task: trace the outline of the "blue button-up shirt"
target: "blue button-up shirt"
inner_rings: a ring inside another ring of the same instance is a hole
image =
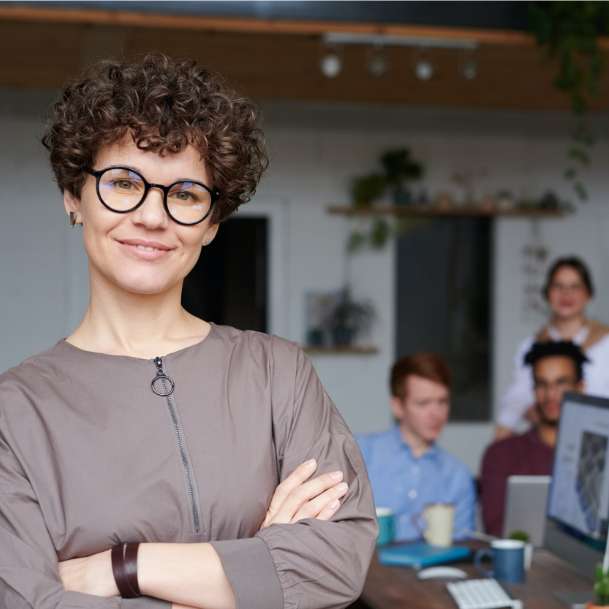
[[[415,457],[408,444],[404,441],[398,425],[385,432],[356,436],[367,467],[376,506],[392,508],[395,518],[396,540],[410,540],[420,538],[420,533],[412,518],[422,512],[426,505],[433,503],[452,503],[455,507],[453,537],[457,539],[467,537],[469,532],[475,529],[475,491],[471,473],[465,465],[436,444],[432,445],[421,457]]]

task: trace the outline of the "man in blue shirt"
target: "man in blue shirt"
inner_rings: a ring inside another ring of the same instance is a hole
[[[393,366],[390,374],[391,408],[397,424],[388,431],[356,436],[367,466],[376,506],[391,508],[395,517],[396,540],[418,539],[421,535],[414,518],[423,511],[426,505],[434,503],[452,503],[455,507],[453,538],[465,538],[475,525],[475,490],[471,474],[466,466],[435,443],[448,420],[450,408],[450,372],[445,362],[436,354],[421,353],[399,359]]]

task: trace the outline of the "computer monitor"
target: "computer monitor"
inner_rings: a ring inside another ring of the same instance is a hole
[[[586,577],[593,578],[595,567],[602,559],[606,544],[609,514],[609,400],[580,394],[566,393],[563,399],[558,437],[555,453],[552,481],[549,494],[545,530],[545,547],[554,554],[568,562]]]

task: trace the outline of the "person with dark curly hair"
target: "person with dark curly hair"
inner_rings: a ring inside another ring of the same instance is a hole
[[[586,316],[586,309],[594,294],[594,287],[591,274],[587,266],[580,258],[573,256],[565,256],[555,260],[548,270],[542,293],[550,308],[550,319],[535,335],[528,337],[518,346],[514,359],[514,369],[511,382],[501,399],[496,432],[498,438],[509,436],[521,427],[525,419],[534,419],[536,411],[534,405],[534,390],[531,376],[524,362],[524,356],[531,348],[534,342],[570,340],[582,347],[588,357],[584,370],[587,391],[592,394],[609,398],[609,327]]]
[[[571,341],[550,341],[534,342],[522,360],[533,380],[535,398],[536,422],[528,432],[511,436],[492,443],[486,448],[481,462],[480,475],[480,495],[482,518],[485,530],[495,536],[509,535],[510,531],[504,531],[505,504],[508,478],[513,475],[551,475],[553,467],[563,396],[566,392],[584,392],[584,365],[589,361],[580,346]]]
[[[356,599],[363,585],[377,532],[370,486],[357,444],[300,347],[284,339],[203,321],[181,308],[182,282],[218,231],[220,222],[251,198],[267,162],[255,107],[195,63],[154,55],[133,63],[102,61],[66,88],[56,105],[44,139],[71,224],[82,228],[90,278],[88,307],[79,326],[67,338],[0,375],[0,598],[3,609],[261,609],[342,607]]]

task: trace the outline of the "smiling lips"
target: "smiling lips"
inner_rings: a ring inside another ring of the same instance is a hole
[[[149,241],[137,239],[130,239],[126,240],[119,240],[118,243],[123,246],[126,250],[139,259],[146,260],[156,260],[164,256],[175,248],[171,247],[159,242]]]

